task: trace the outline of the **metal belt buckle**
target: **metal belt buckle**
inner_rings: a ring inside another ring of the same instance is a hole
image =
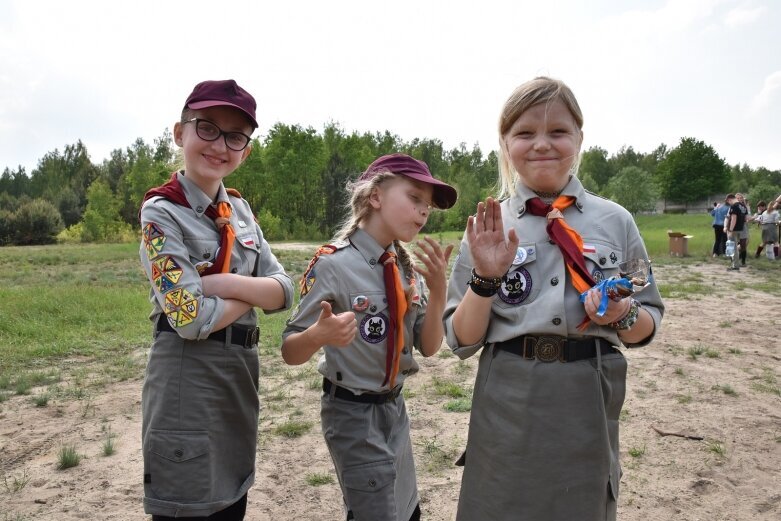
[[[534,348],[535,357],[542,362],[552,362],[557,361],[564,362],[564,347],[566,339],[558,337],[544,336],[539,336]]]
[[[259,327],[254,327],[248,335],[246,335],[244,348],[249,349],[258,343],[259,337]]]

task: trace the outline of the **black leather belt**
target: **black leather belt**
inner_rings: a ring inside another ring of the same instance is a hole
[[[212,332],[207,339],[225,342],[227,331],[229,328],[231,331],[231,343],[245,348],[250,349],[258,344],[259,334],[259,327],[249,327],[236,325],[232,325],[217,331]],[[157,323],[157,332],[161,331],[176,332],[166,318],[164,314],[160,314]]]
[[[402,385],[396,386],[393,390],[383,393],[366,393],[357,395],[347,389],[334,384],[329,379],[323,378],[323,392],[329,395],[334,387],[333,395],[337,398],[353,402],[381,404],[393,400],[398,397],[402,390]]]
[[[595,338],[575,339],[569,339],[565,337],[549,335],[534,336],[526,335],[494,344],[495,348],[520,356],[526,359],[536,359],[543,362],[571,362],[595,357],[597,343]],[[618,352],[614,347],[603,341],[600,345],[600,351],[602,355]]]

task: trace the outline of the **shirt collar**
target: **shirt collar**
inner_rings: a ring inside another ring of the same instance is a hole
[[[370,234],[359,228],[348,238],[352,245],[363,257],[369,266],[373,268],[379,264],[379,259],[386,250],[382,248]],[[395,246],[392,243],[386,251],[396,254]]]
[[[193,210],[200,219],[209,206],[213,204],[211,198],[204,193],[201,189],[186,176],[183,169],[177,173],[179,182],[183,190],[185,197]],[[221,182],[218,192],[217,197],[215,202],[226,202],[230,203],[227,193],[223,184]]]
[[[538,196],[533,191],[520,181],[517,181],[515,185],[515,193],[511,198],[509,202],[509,206],[511,213],[519,218],[525,214],[527,209],[527,201]],[[569,181],[559,195],[573,196],[576,200],[574,206],[582,213],[586,198],[584,187],[576,176],[571,175]]]

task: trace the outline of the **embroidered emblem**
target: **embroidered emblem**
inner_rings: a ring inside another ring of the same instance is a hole
[[[213,265],[213,263],[208,261],[202,261],[204,262],[199,262],[194,265],[194,266],[200,275],[201,275]]]
[[[308,282],[309,278],[309,274],[313,269],[315,264],[321,255],[328,254],[333,254],[338,248],[336,245],[322,245],[316,252],[314,256],[310,261],[299,284],[300,290],[300,296],[302,297],[307,294],[315,280],[313,276],[311,283]]]
[[[508,274],[503,282],[499,291],[499,297],[505,302],[509,304],[519,304],[528,298],[532,288],[532,281],[529,271],[520,266],[517,270]]]
[[[414,276],[410,276],[407,280],[409,287],[405,292],[407,299],[408,304],[415,304],[419,305],[421,300],[420,294],[418,291],[417,280]]]
[[[599,283],[600,281],[604,280],[604,274],[599,268],[595,268],[592,272],[592,278],[593,278],[595,282]]]
[[[143,233],[143,242],[146,250],[147,258],[150,260],[158,255],[161,251],[165,243],[166,238],[164,234],[156,224],[152,223],[148,223],[144,228]]]
[[[388,319],[381,313],[374,315],[366,315],[361,322],[359,329],[362,337],[366,342],[374,344],[381,342],[386,338],[388,327]]]
[[[617,254],[616,256],[615,252],[611,252],[610,256],[609,256],[612,263],[612,264],[616,264],[617,262]]]
[[[165,294],[165,299],[164,310],[169,320],[173,327],[181,327],[190,323],[196,318],[198,310],[198,303],[196,299],[190,292],[183,288],[177,288]]]
[[[512,265],[519,265],[523,263],[527,259],[528,255],[526,248],[518,246]]]
[[[362,312],[369,308],[370,301],[367,296],[360,295],[354,298],[352,304],[352,309],[357,312]]]
[[[302,280],[303,284],[301,288],[301,295],[302,297],[307,294],[316,282],[316,273],[314,268],[313,268],[307,272]]]
[[[172,289],[178,282],[182,274],[182,269],[171,256],[165,256],[154,261],[152,265],[152,278],[155,285],[160,293],[166,293]]]

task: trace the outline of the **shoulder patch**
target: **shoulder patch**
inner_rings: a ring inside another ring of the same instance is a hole
[[[335,244],[327,244],[319,247],[314,256],[310,261],[299,284],[301,297],[307,294],[316,281],[314,266],[321,255],[329,255],[346,246],[349,242],[345,241],[341,241]]]

